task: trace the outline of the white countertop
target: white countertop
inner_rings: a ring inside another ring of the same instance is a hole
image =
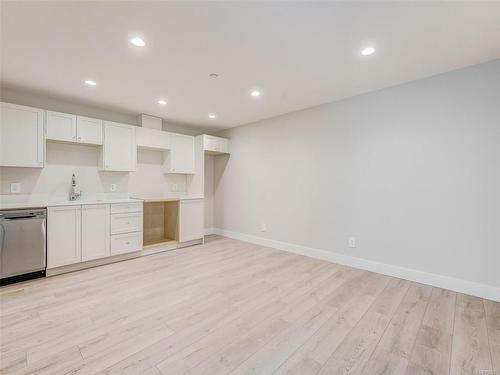
[[[111,196],[101,195],[93,197],[84,198],[80,200],[74,201],[65,200],[64,198],[52,198],[40,195],[0,195],[0,210],[11,209],[36,208],[72,205],[110,204],[115,203],[122,203],[141,202],[141,200],[122,196],[110,195]]]
[[[182,195],[176,194],[178,195],[164,195],[144,196],[140,196],[134,197],[134,198],[145,201],[146,202],[155,202],[168,201],[187,200],[204,199],[204,197],[203,196],[195,195]]]

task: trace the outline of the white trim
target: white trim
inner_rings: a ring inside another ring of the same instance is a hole
[[[204,234],[205,236],[215,234],[215,228],[205,228],[204,230]]]
[[[454,291],[500,302],[500,287],[475,282],[403,267],[345,255],[326,250],[313,248],[279,241],[231,231],[218,228],[214,228],[214,233],[223,236],[259,245],[275,248],[281,250],[340,264],[404,279]]]

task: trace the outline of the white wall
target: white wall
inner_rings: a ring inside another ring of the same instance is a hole
[[[181,175],[163,174],[162,169],[162,153],[157,151],[139,149],[137,156],[137,172],[108,172],[98,171],[98,147],[47,142],[46,153],[46,165],[44,169],[32,168],[22,168],[0,167],[0,194],[10,194],[10,183],[17,182],[21,183],[21,194],[35,194],[48,195],[55,198],[66,197],[69,193],[72,173],[76,174],[78,186],[87,196],[111,192],[110,187],[112,183],[117,185],[117,193],[127,193],[132,196],[144,196],[159,195],[173,191],[182,192],[187,190],[187,181],[186,176]]]
[[[215,162],[215,226],[223,230],[294,244],[424,272],[500,287],[500,60],[491,62],[341,101],[231,129],[218,134],[230,138],[231,158],[218,158]],[[348,236],[356,236],[357,248],[348,248]],[[267,232],[260,232],[260,223],[267,223]]]
[[[210,155],[205,155],[205,159],[204,174],[205,177],[204,182],[204,193],[205,201],[204,199],[205,207],[205,229],[213,229],[214,211],[214,156]]]

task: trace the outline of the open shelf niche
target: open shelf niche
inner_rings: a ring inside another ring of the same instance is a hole
[[[144,202],[143,229],[143,238],[144,248],[152,247],[178,241],[179,237],[178,219],[179,217],[179,200],[173,201],[162,201]]]

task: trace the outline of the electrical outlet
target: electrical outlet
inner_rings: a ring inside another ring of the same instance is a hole
[[[173,192],[177,192],[178,190],[178,185],[177,183],[173,183],[172,186],[172,190]]]
[[[115,184],[110,184],[110,190],[111,192],[115,192],[117,189],[117,185]]]
[[[350,248],[356,248],[356,238],[354,237],[349,237],[348,240],[348,244]]]
[[[11,183],[10,186],[10,192],[13,193],[20,193],[21,191],[21,184],[19,183]]]
[[[260,228],[261,232],[265,232],[267,231],[267,227],[266,223],[261,223]]]

